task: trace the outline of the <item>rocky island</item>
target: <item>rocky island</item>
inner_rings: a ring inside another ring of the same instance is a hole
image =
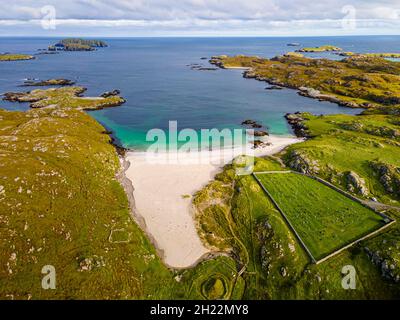
[[[3,94],[3,99],[8,101],[17,102],[29,102],[31,108],[64,108],[82,110],[96,110],[108,107],[113,107],[121,105],[126,101],[123,98],[116,95],[105,97],[84,97],[80,96],[86,91],[86,88],[75,86],[67,87],[55,88],[44,90],[39,89],[26,92],[8,92]]]
[[[97,49],[95,48],[101,48],[109,46],[103,41],[99,40],[92,40],[94,39],[89,40],[78,38],[68,38],[62,40],[54,45],[50,46],[49,45],[48,51],[93,51]]]
[[[334,52],[341,51],[343,50],[339,47],[331,45],[322,45],[324,46],[314,47],[308,47],[297,50],[295,51],[298,52],[310,53],[327,52]]]
[[[67,86],[75,84],[75,82],[71,80],[65,79],[50,79],[46,80],[41,80],[43,81],[37,80],[25,80],[23,85],[21,86]]]

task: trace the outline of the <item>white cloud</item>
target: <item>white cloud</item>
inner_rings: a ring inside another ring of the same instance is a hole
[[[144,32],[183,34],[190,32],[212,34],[228,33],[247,34],[262,32],[266,35],[280,32],[286,34],[302,32],[312,34],[322,31],[316,29],[321,28],[341,32],[342,20],[345,16],[342,11],[343,6],[352,5],[356,10],[357,26],[365,33],[367,28],[372,32],[386,32],[399,33],[400,0],[373,0],[369,1],[361,0],[320,0],[316,2],[308,0],[164,0],[71,0],[67,1],[45,0],[15,0],[11,5],[9,0],[0,0],[0,32],[7,33],[20,33],[27,31],[42,34],[41,30],[33,28],[39,24],[37,20],[41,18],[40,7],[47,5],[52,5],[56,8],[57,18],[57,28],[54,32],[82,32],[95,33],[97,29],[103,31],[109,27],[109,33],[117,35],[130,32],[134,35],[139,35]],[[16,27],[14,31],[10,30],[12,25]],[[29,24],[33,29],[28,31]],[[22,24],[27,27],[21,29]]]

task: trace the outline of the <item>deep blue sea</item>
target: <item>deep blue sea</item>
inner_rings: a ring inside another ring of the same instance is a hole
[[[224,54],[231,55],[240,54],[270,57],[297,49],[286,45],[295,41],[303,46],[336,45],[347,51],[360,52],[399,52],[400,36],[371,36],[364,37],[246,38],[103,38],[110,46],[94,52],[64,52],[53,55],[38,55],[36,60],[0,63],[0,92],[24,90],[20,86],[25,78],[34,78],[43,80],[53,78],[64,78],[75,80],[77,84],[88,88],[86,95],[98,95],[108,90],[119,89],[127,102],[121,107],[106,109],[89,113],[114,133],[117,139],[126,147],[137,149],[144,147],[146,134],[149,129],[156,128],[167,129],[169,120],[177,120],[179,129],[190,128],[197,130],[211,128],[239,128],[242,121],[249,118],[257,120],[267,127],[272,134],[289,134],[290,130],[283,117],[286,112],[307,111],[317,114],[356,113],[361,111],[340,107],[334,104],[301,97],[293,90],[265,90],[266,84],[255,80],[243,79],[240,70],[199,71],[191,69],[188,65],[196,63],[208,66],[208,61],[200,58]],[[38,49],[46,48],[60,39],[54,38],[0,38],[0,52],[10,52],[36,54]],[[13,110],[27,110],[28,105],[0,101],[0,107]],[[338,59],[336,55],[325,53],[311,56]]]

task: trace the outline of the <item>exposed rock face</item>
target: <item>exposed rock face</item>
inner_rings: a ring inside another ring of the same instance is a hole
[[[121,93],[120,90],[116,89],[115,89],[111,91],[107,91],[102,94],[101,93],[101,97],[106,98],[112,96],[116,96],[120,94]]]
[[[221,56],[215,56],[211,57],[211,60],[210,58],[209,63],[223,69],[225,69],[224,64],[222,60],[222,59],[228,57],[225,55]]]
[[[363,106],[356,103],[357,102],[347,101],[343,101],[336,97],[331,95],[323,94],[318,90],[312,88],[306,87],[299,87],[299,95],[311,98],[320,100],[321,101],[328,101],[342,106],[354,108],[362,107]]]
[[[20,99],[26,95],[26,93],[20,92],[8,92],[3,94],[3,100],[11,101],[12,102],[16,102],[20,101]]]
[[[242,125],[248,126],[254,128],[262,128],[262,125],[257,122],[258,121],[248,119],[248,120],[243,121],[241,124]]]
[[[286,119],[291,126],[295,133],[297,137],[308,137],[307,127],[304,123],[304,119],[301,114],[301,113],[298,112],[293,114],[287,113],[285,116]]]
[[[275,85],[271,85],[267,87],[266,86],[265,90],[282,90],[283,88],[283,87]]]
[[[387,193],[394,194],[397,196],[400,196],[400,169],[385,163],[376,161],[373,161],[369,163],[373,169],[378,173],[379,179]]]
[[[399,252],[400,246],[398,243],[393,246],[385,242],[386,250],[379,250],[375,251],[370,249],[366,246],[364,249],[368,256],[375,265],[379,267],[381,273],[384,278],[396,283],[400,283],[400,270],[398,262],[398,258],[395,257],[389,254],[385,251],[394,252]]]
[[[297,150],[293,150],[288,156],[288,160],[286,162],[289,167],[299,172],[312,175],[312,174],[316,174],[320,171],[320,167],[318,161],[310,159],[306,154]]]
[[[363,196],[367,196],[369,193],[368,189],[365,184],[365,180],[352,171],[346,172],[346,176],[347,190],[353,193],[357,193]]]
[[[258,238],[261,244],[261,250],[260,254],[261,264],[266,273],[269,274],[274,264],[279,262],[279,259],[284,256],[284,252],[282,244],[277,240],[275,239],[274,235],[274,231],[268,220],[264,220],[257,225],[257,232]]]
[[[254,136],[257,137],[268,136],[269,134],[268,132],[264,130],[259,130],[261,131],[256,131],[254,132]]]

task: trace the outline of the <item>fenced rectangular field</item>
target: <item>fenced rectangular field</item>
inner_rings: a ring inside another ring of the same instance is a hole
[[[267,194],[277,207],[313,261],[317,263],[341,249],[348,246],[386,226],[393,221],[369,208],[332,186],[327,183],[323,183],[311,177],[290,171],[254,173],[254,176]]]

